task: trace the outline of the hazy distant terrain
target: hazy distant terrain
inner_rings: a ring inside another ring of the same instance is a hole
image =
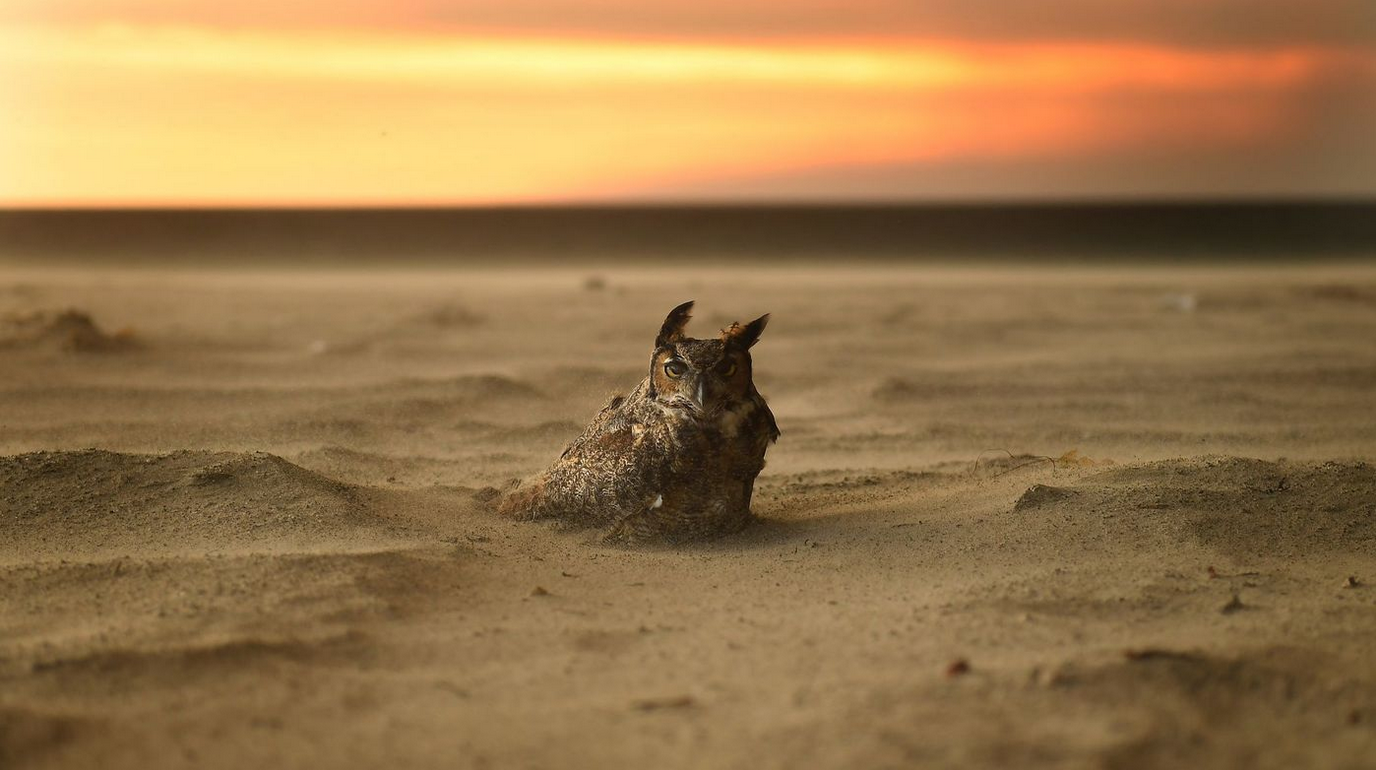
[[[422,209],[0,210],[0,263],[151,265],[200,268],[210,263],[265,265],[477,265],[607,263],[629,266],[685,259],[701,264],[854,260],[931,263],[969,260],[1004,263],[1083,261],[1110,264],[1127,259],[1172,263],[1314,259],[1369,260],[1376,252],[1376,200],[1292,201],[989,203],[812,205],[441,208]]]
[[[1376,744],[1376,268],[1360,263],[1327,266],[1133,267],[691,267],[673,247],[637,263],[593,269],[120,269],[13,266],[0,277],[0,766],[423,767],[1370,767]],[[696,335],[770,311],[774,318],[755,352],[756,379],[783,431],[756,490],[757,525],[734,537],[679,550],[608,548],[588,534],[500,520],[488,508],[490,489],[545,466],[609,396],[643,377],[655,329],[670,306],[697,299]]]

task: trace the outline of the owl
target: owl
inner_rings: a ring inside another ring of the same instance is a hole
[[[655,340],[647,377],[628,394],[614,396],[547,471],[507,492],[498,502],[498,512],[519,519],[556,519],[571,524],[608,527],[607,541],[680,543],[738,531],[751,521],[750,503],[755,479],[764,466],[766,448],[780,436],[773,414],[753,383],[751,351],[770,319],[768,314],[744,325],[734,323],[715,339],[693,339],[684,334],[694,302],[689,301],[670,311]]]

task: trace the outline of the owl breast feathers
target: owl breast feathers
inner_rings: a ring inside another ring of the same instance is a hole
[[[687,302],[671,310],[656,339],[648,376],[629,394],[614,396],[549,469],[505,494],[497,506],[500,513],[521,519],[558,519],[570,523],[608,527],[607,540],[626,542],[681,542],[734,532],[749,523],[753,483],[764,465],[765,448],[780,436],[773,415],[753,383],[750,349],[758,340],[769,319],[767,314],[745,325],[733,324],[716,339],[692,339],[683,334],[694,302]]]

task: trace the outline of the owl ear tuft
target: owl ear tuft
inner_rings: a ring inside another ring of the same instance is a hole
[[[734,323],[728,328],[722,331],[721,339],[729,344],[734,344],[745,349],[752,347],[758,340],[768,323],[771,314],[767,313],[743,326],[738,323]]]
[[[678,341],[684,338],[684,329],[691,317],[691,311],[695,302],[691,300],[674,308],[667,316],[656,340],[656,348],[660,348]]]

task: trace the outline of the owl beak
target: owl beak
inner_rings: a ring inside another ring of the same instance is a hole
[[[705,384],[702,379],[698,379],[695,390],[692,393],[692,400],[694,404],[700,412],[705,412]]]

